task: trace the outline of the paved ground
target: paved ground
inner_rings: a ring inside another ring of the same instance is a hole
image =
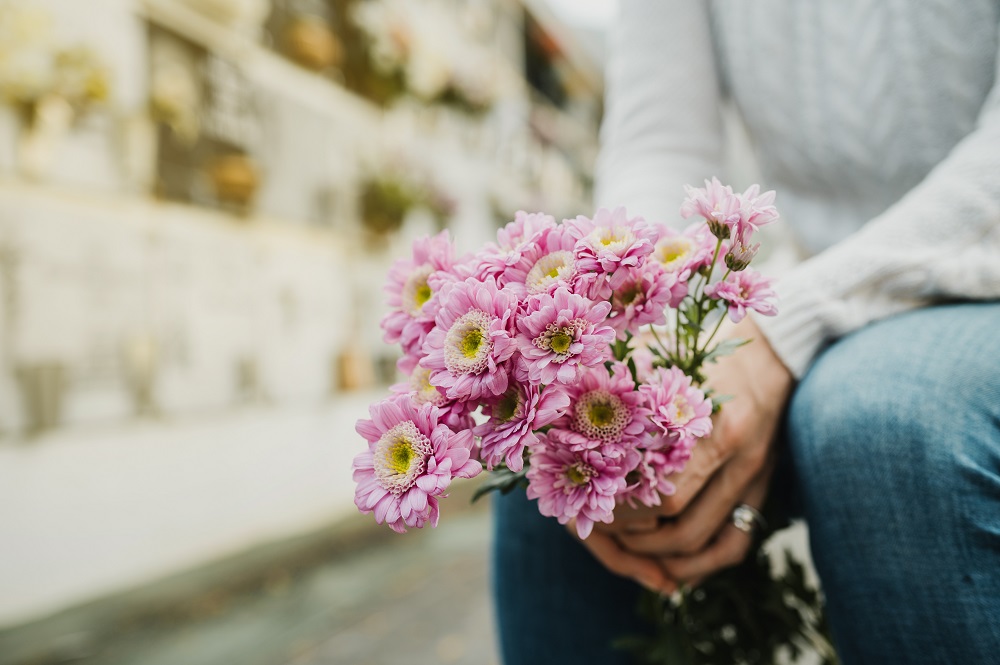
[[[247,585],[224,585],[225,574],[219,574],[219,589],[204,591],[173,608],[142,614],[119,612],[115,626],[97,636],[83,632],[56,632],[58,645],[47,639],[50,657],[6,660],[0,647],[0,662],[21,665],[53,665],[58,662],[91,665],[499,665],[488,588],[489,511],[485,501],[464,509],[465,496],[452,496],[447,502],[440,527],[397,536],[359,515],[353,524],[362,528],[343,531],[339,546],[313,559],[275,559]],[[804,555],[804,533],[800,527],[781,536],[783,543]]]
[[[375,665],[414,664],[490,665],[497,663],[492,614],[489,602],[487,549],[489,526],[486,514],[471,514],[443,524],[438,530],[421,542],[377,552],[345,573],[340,589],[345,600],[335,619],[333,634],[322,642],[302,650],[288,665]]]
[[[203,619],[151,626],[104,647],[101,653],[74,662],[98,665],[496,665],[495,639],[488,593],[488,562],[489,512],[478,507],[475,511],[443,519],[439,529],[415,532],[392,539],[387,545],[364,549],[285,579],[276,576],[261,593],[206,608]]]

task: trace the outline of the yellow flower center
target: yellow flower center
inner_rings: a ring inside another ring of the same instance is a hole
[[[607,442],[615,442],[620,440],[631,419],[631,411],[619,396],[604,389],[595,389],[580,395],[575,401],[572,428],[589,439]]]
[[[579,461],[565,468],[565,474],[566,478],[575,485],[580,486],[587,484],[594,475],[597,473],[589,464]]]
[[[549,343],[551,350],[558,354],[566,354],[569,350],[573,339],[571,335],[566,332],[560,331],[552,335],[549,340]]]
[[[443,404],[445,400],[444,396],[435,386],[430,383],[431,370],[418,366],[413,371],[410,377],[409,383],[412,393],[414,401],[418,404],[431,403],[439,406]]]
[[[417,286],[414,297],[415,302],[418,308],[423,306],[427,302],[429,301],[433,294],[431,289],[426,282]]]
[[[685,252],[681,248],[675,247],[674,248],[665,250],[662,254],[661,258],[664,263],[669,263],[675,260],[684,256]]]
[[[394,494],[398,495],[406,491],[415,484],[416,480],[426,470],[426,461],[434,450],[428,438],[421,433],[412,421],[406,421],[392,427],[381,436],[373,451],[373,468],[376,479],[383,488]]]
[[[504,394],[498,402],[493,412],[493,417],[501,422],[509,422],[515,415],[520,403],[520,397],[517,390],[513,389]]]
[[[630,305],[638,296],[642,292],[638,285],[634,285],[622,291],[619,297],[623,305]]]
[[[555,354],[551,361],[557,363],[564,362],[572,357],[574,343],[580,334],[589,324],[585,319],[575,319],[562,326],[552,323],[548,324],[545,330],[531,342],[538,348],[552,352]]]
[[[461,348],[463,355],[467,358],[471,359],[475,358],[479,350],[483,340],[483,335],[481,330],[474,328],[467,331],[462,339]]]
[[[588,412],[588,416],[592,424],[596,427],[605,427],[613,423],[616,418],[616,412],[614,406],[606,402],[593,402],[589,407]]]
[[[453,375],[466,374],[479,374],[488,368],[494,343],[488,334],[493,317],[480,310],[471,310],[454,322],[445,337],[444,350],[445,365]]]
[[[403,309],[412,316],[418,315],[423,305],[433,297],[433,291],[428,284],[428,277],[434,272],[434,268],[429,264],[425,264],[413,270],[406,280],[401,294]]]
[[[635,236],[631,229],[621,226],[614,226],[612,227],[604,227],[596,229],[592,232],[590,237],[592,242],[605,248],[611,248],[612,251],[622,251],[628,248],[635,240]]]
[[[674,409],[675,422],[680,425],[683,425],[692,420],[695,414],[694,410],[686,399],[680,395],[675,395],[672,405]]]
[[[388,466],[395,472],[401,474],[408,473],[414,454],[413,446],[407,439],[401,438],[394,443],[387,452],[387,456]]]
[[[671,237],[660,241],[657,246],[656,251],[656,257],[666,270],[671,271],[679,269],[695,249],[693,241],[685,237]]]
[[[569,280],[575,272],[573,252],[567,251],[557,251],[546,255],[535,262],[525,278],[529,293],[541,293],[546,291],[559,280]]]

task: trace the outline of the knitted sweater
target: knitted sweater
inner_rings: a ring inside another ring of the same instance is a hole
[[[612,36],[607,79],[607,105],[597,177],[597,204],[625,206],[649,219],[675,220],[682,183],[696,184],[719,171],[723,144],[719,102],[730,96],[748,128],[767,188],[777,189],[778,211],[812,256],[786,274],[778,284],[780,315],[755,319],[782,360],[797,377],[802,375],[825,343],[877,319],[945,299],[1000,299],[1000,86],[997,82],[1000,2],[993,0],[751,0],[622,0],[620,20]]]

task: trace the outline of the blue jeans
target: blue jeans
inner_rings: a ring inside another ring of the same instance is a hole
[[[785,423],[791,488],[810,528],[811,550],[826,593],[833,639],[844,664],[1000,663],[1000,303],[966,303],[922,309],[873,324],[836,342],[821,355],[795,391]],[[495,501],[494,588],[504,661],[507,665],[554,663],[625,665],[629,658],[607,646],[614,638],[643,628],[633,620],[638,587],[607,572],[553,520],[542,518],[520,492]]]

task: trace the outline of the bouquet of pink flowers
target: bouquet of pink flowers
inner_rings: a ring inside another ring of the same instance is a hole
[[[394,264],[387,289],[391,311],[382,322],[386,341],[403,347],[399,368],[410,378],[392,388],[394,395],[370,407],[371,420],[358,420],[357,431],[369,444],[353,461],[357,507],[398,532],[439,522],[439,504],[453,478],[470,478],[488,469],[495,477],[479,489],[510,489],[525,482],[541,513],[565,524],[573,520],[580,538],[587,538],[595,522],[610,523],[619,504],[654,506],[674,491],[670,476],[682,472],[698,440],[712,432],[712,412],[720,405],[703,386],[705,364],[735,350],[742,341],[714,341],[725,316],[737,323],[751,310],[764,315],[776,314],[776,298],[768,280],[748,267],[760,246],[751,242],[755,231],[778,218],[773,192],[761,193],[756,185],[740,194],[714,179],[703,188],[688,188],[680,214],[701,219],[682,231],[631,216],[622,207],[558,222],[546,213],[522,213],[498,232],[497,242],[459,259],[446,232],[415,242],[411,258]]]

